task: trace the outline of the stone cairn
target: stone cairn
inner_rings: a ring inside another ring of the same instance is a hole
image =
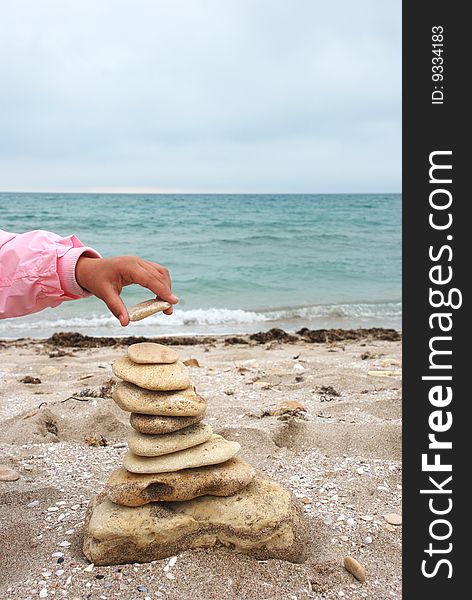
[[[191,548],[221,546],[252,555],[259,559],[276,558],[299,562],[304,559],[304,523],[301,509],[289,491],[274,482],[262,478],[251,465],[236,456],[241,445],[213,433],[211,426],[203,422],[206,403],[191,383],[188,370],[173,349],[154,343],[140,343],[129,346],[127,355],[115,360],[112,371],[121,380],[114,389],[113,398],[120,408],[130,413],[131,430],[128,439],[128,451],[124,457],[124,466],[113,472],[103,492],[93,497],[87,510],[83,551],[89,560],[98,565],[104,565],[144,562],[165,558]]]

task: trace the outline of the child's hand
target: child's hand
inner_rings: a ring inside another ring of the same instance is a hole
[[[179,300],[171,291],[172,284],[168,270],[159,264],[144,260],[135,256],[124,256],[109,258],[90,258],[85,255],[80,257],[76,265],[76,280],[79,285],[105,302],[109,309],[119,320],[122,326],[127,326],[129,322],[128,312],[120,296],[123,287],[132,284],[138,284],[148,289],[163,300],[173,304],[177,304]],[[174,311],[172,307],[164,312],[169,315]]]

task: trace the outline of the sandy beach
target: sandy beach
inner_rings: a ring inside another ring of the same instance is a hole
[[[217,600],[287,600],[357,598],[381,600],[401,597],[401,526],[389,525],[383,515],[401,512],[401,337],[393,331],[377,330],[370,332],[323,334],[311,332],[294,336],[278,333],[233,337],[167,339],[184,359],[195,358],[200,366],[191,367],[191,377],[208,403],[207,418],[215,432],[242,444],[241,456],[251,462],[262,474],[288,487],[302,504],[309,532],[308,560],[301,565],[276,560],[260,561],[223,549],[186,551],[171,561],[167,559],[148,564],[113,567],[90,567],[81,550],[85,510],[92,494],[101,491],[111,472],[121,465],[129,423],[126,416],[109,397],[113,382],[110,364],[124,352],[127,341],[60,334],[46,341],[22,340],[0,342],[2,384],[0,394],[0,463],[20,472],[18,481],[0,482],[0,599],[69,598],[73,600],[117,599]],[[342,560],[350,554],[366,568],[366,582],[362,584],[343,568]],[[281,403],[291,401],[292,412],[286,413]]]

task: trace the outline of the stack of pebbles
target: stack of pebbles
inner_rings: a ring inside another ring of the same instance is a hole
[[[225,496],[234,494],[250,483],[255,474],[254,468],[241,459],[234,457],[240,449],[239,444],[214,434],[210,425],[202,422],[207,403],[196,391],[190,380],[187,367],[179,361],[177,353],[172,349],[159,344],[146,342],[130,345],[126,356],[119,358],[113,365],[113,372],[121,380],[114,389],[113,398],[120,408],[131,413],[130,422],[133,429],[128,438],[129,449],[124,458],[124,466],[113,473],[107,485],[108,496],[112,502],[126,506],[138,506],[157,501],[183,501],[207,494]]]
[[[153,561],[174,555],[189,549],[221,546],[250,555],[261,560],[272,558],[301,562],[306,557],[306,531],[301,505],[286,488],[257,474],[254,468],[236,455],[240,448],[239,444],[214,434],[210,426],[203,421],[206,405],[191,383],[187,369],[172,349],[155,343],[141,343],[130,346],[126,355],[114,362],[113,371],[121,380],[115,388],[113,398],[122,409],[129,412],[132,429],[128,439],[129,450],[124,458],[124,467],[113,472],[104,491],[91,497],[86,515],[83,548],[85,556],[96,565],[106,565]],[[135,321],[167,309],[171,306],[157,298],[143,302],[130,310],[130,320]]]

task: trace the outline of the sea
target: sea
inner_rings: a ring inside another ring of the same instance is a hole
[[[0,320],[0,338],[45,338],[58,331],[73,331],[95,336],[230,334],[248,333],[277,327],[294,332],[302,328],[331,328],[386,327],[401,330],[402,307],[401,286],[401,194],[306,194],[302,195],[250,194],[242,195],[220,194],[88,194],[0,193],[0,229],[19,233],[41,228],[65,236],[73,233],[86,245],[97,249],[103,256],[136,255],[166,266],[171,274],[174,292],[181,299],[172,316],[160,314],[122,328],[103,303],[95,297],[65,302],[59,307],[23,317]],[[138,286],[128,286],[122,293],[128,307],[152,297],[152,293]]]

